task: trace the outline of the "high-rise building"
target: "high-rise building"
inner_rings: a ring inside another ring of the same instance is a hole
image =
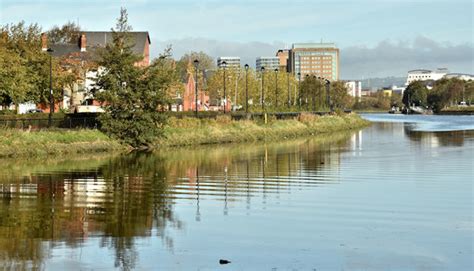
[[[279,69],[280,64],[279,59],[278,57],[257,57],[256,60],[256,70],[259,71],[263,66],[266,70],[270,70]]]
[[[300,72],[302,78],[306,75],[314,75],[325,78],[331,81],[339,80],[339,50],[334,43],[295,43],[289,53],[289,71],[296,75]]]
[[[288,63],[289,53],[290,50],[288,49],[281,49],[277,51],[276,55],[279,59],[280,70],[283,71],[289,71]]]
[[[217,65],[220,69],[223,65],[223,62],[226,62],[226,68],[231,69],[239,69],[241,68],[240,61],[240,57],[218,57],[217,60]]]

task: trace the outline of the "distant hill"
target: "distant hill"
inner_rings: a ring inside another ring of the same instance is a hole
[[[393,85],[399,86],[403,86],[404,85],[406,81],[406,77],[387,77],[383,78],[370,78],[361,80],[363,89],[367,89],[376,90],[385,87],[389,87]]]

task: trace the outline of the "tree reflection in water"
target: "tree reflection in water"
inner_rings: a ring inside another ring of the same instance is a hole
[[[150,237],[154,234],[163,241],[165,248],[174,250],[173,237],[168,233],[170,229],[183,229],[184,225],[174,212],[175,202],[184,200],[195,202],[195,221],[200,222],[206,221],[200,210],[202,197],[222,202],[223,215],[228,215],[234,201],[245,201],[247,213],[252,211],[252,197],[261,197],[263,209],[268,198],[279,201],[281,193],[291,193],[292,188],[303,189],[308,186],[318,185],[322,180],[318,175],[325,167],[338,167],[341,152],[346,150],[350,133],[333,135],[329,138],[316,138],[270,144],[233,145],[224,147],[201,147],[193,150],[184,148],[159,151],[155,153],[136,153],[113,157],[88,157],[82,160],[60,161],[18,161],[10,160],[0,164],[0,182],[0,269],[43,269],[55,248],[65,245],[70,248],[82,247],[89,239],[99,239],[100,246],[114,251],[115,268],[133,269],[139,259],[139,248],[136,243],[138,239]]]

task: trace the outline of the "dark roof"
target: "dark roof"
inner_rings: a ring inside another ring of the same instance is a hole
[[[80,49],[78,45],[74,44],[51,44],[51,49],[53,50],[52,55],[58,57],[68,55],[72,53],[79,52],[80,52]]]
[[[86,34],[86,39],[87,47],[91,46],[96,47],[104,47],[109,44],[113,41],[113,33],[110,31],[106,32],[86,31],[81,33]],[[151,43],[148,32],[129,32],[132,40],[134,44],[132,50],[135,54],[142,55],[144,52],[146,42],[147,40],[150,45]]]
[[[104,47],[109,44],[113,41],[113,36],[112,32],[103,32],[89,31],[85,31],[80,34],[85,34],[86,38],[86,46],[87,52],[94,51],[90,49],[100,47]],[[133,53],[139,55],[143,55],[144,53],[146,41],[151,44],[148,32],[129,32],[134,45],[132,48]],[[51,49],[53,49],[53,56],[58,57],[68,55],[74,53],[80,52],[80,45],[79,41],[75,44],[51,44]]]

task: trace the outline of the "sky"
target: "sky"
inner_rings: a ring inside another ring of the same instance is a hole
[[[83,30],[104,31],[114,26],[121,7],[128,9],[130,23],[135,31],[149,31],[151,39],[151,55],[156,57],[168,44],[172,45],[174,58],[178,58],[189,51],[202,51],[212,56],[240,56],[243,64],[248,63],[254,67],[256,56],[273,56],[278,49],[290,47],[292,43],[305,42],[334,42],[340,49],[341,79],[359,79],[390,76],[405,76],[408,70],[420,68],[433,69],[446,66],[451,72],[474,73],[474,11],[472,0],[362,0],[358,1],[342,0],[323,1],[307,0],[302,1],[272,0],[202,0],[198,1],[182,0],[134,0],[130,1],[110,0],[35,0],[0,0],[0,24],[16,23],[23,20],[27,23],[38,23],[45,31],[55,25],[61,25],[69,21],[78,22]]]

